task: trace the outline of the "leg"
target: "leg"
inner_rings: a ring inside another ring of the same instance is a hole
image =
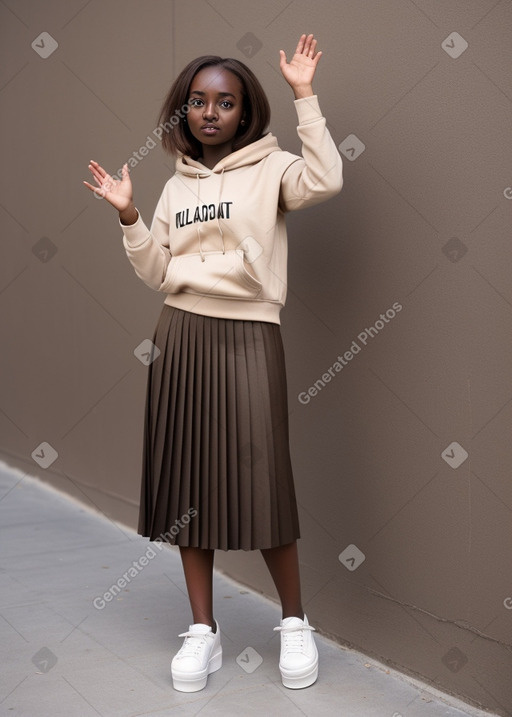
[[[210,625],[214,632],[216,628],[213,613],[213,574],[214,550],[180,546],[180,551],[193,618],[193,622]]]
[[[318,674],[318,653],[308,621],[302,610],[297,545],[296,541],[286,545],[261,551],[276,586],[282,605],[282,621],[280,626],[274,629],[281,631],[281,643],[279,664],[283,685],[288,688],[295,689],[308,687],[316,681]]]
[[[220,630],[216,630],[212,608],[212,587],[214,550],[179,546],[186,580],[189,599],[193,615],[193,625],[182,636],[186,637],[181,648],[173,658],[171,664],[171,672],[174,689],[184,692],[197,692],[206,686],[209,674],[219,669],[222,664],[222,651]]]
[[[286,545],[267,549],[262,549],[261,552],[276,586],[282,606],[282,618],[297,617],[304,620],[304,615],[301,602],[300,576],[298,558],[297,543],[295,541]]]

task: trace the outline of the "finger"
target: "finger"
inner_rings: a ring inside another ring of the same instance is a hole
[[[103,175],[94,174],[94,177],[98,184],[105,187],[108,191],[116,186],[117,182],[112,176],[104,172]]]
[[[308,34],[305,40],[304,47],[304,54],[308,56],[310,55],[311,51],[312,43],[314,42],[314,38],[313,34]]]
[[[96,181],[99,183],[103,180],[106,175],[106,174],[103,169],[101,173],[97,167],[89,163],[88,167]]]
[[[101,176],[105,176],[106,175],[106,171],[98,164],[99,163],[91,159],[90,163],[90,167],[92,165]]]
[[[93,177],[94,177],[97,179],[101,176],[97,169],[91,164],[90,164],[86,166],[88,167],[88,168]]]
[[[92,168],[88,168],[91,170],[92,176],[97,185],[100,186],[102,185],[102,178],[97,175],[93,170]]]
[[[315,69],[323,53],[321,52],[323,51],[319,51],[316,55],[312,60],[314,64]]]
[[[85,181],[82,183],[94,193],[99,196],[103,198],[105,194],[104,190],[98,188],[93,186],[87,182]]]
[[[302,34],[298,42],[297,47],[295,52],[298,53],[302,53],[303,51],[306,39],[306,35]]]
[[[286,66],[287,62],[286,55],[284,51],[282,50],[279,51],[280,55],[280,67],[281,69]]]
[[[317,42],[313,36],[312,35],[310,36],[311,40],[308,45],[307,50],[307,56],[313,59],[315,55],[316,51]]]

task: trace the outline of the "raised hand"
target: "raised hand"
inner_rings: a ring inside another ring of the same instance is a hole
[[[97,186],[94,186],[84,180],[84,185],[100,197],[105,199],[120,212],[123,212],[133,205],[133,191],[127,164],[122,167],[122,177],[121,181],[115,179],[110,175],[96,162],[92,160],[88,167],[92,174]]]
[[[280,69],[285,79],[294,91],[296,98],[311,96],[313,94],[312,83],[316,68],[322,54],[322,51],[316,52],[317,41],[312,33],[308,35],[302,34],[299,40],[295,52],[289,64],[287,61],[285,52],[280,49]]]

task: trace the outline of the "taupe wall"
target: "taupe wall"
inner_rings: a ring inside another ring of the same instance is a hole
[[[306,611],[317,628],[430,683],[501,713],[511,715],[512,555],[511,508],[512,333],[511,238],[512,194],[512,3],[507,0],[335,0],[281,2],[82,0],[36,2],[5,0],[0,6],[4,61],[0,70],[2,113],[2,261],[0,267],[1,376],[0,425],[2,458],[132,525],[136,523],[146,368],[133,352],[152,332],[164,298],[138,281],[124,254],[114,211],[81,187],[91,157],[115,171],[149,140],[162,99],[177,69],[196,55],[212,52],[245,60],[263,81],[273,108],[272,130],[288,150],[299,151],[291,92],[278,72],[278,49],[292,50],[301,31],[315,31],[324,52],[315,86],[334,138],[345,155],[345,186],[341,195],[323,206],[290,216],[289,302],[282,316],[288,370],[291,440],[302,526],[301,554]],[[173,164],[156,146],[132,170],[137,205],[148,221]],[[218,567],[273,597],[274,591],[258,553],[218,554]]]

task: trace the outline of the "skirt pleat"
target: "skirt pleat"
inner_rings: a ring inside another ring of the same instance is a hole
[[[289,448],[287,393],[284,355],[279,325],[268,322],[223,319],[194,314],[164,304],[153,339],[161,354],[149,365],[145,411],[139,533],[153,540],[165,541],[175,545],[227,550],[249,550],[269,548],[289,543],[300,537],[297,507]]]

